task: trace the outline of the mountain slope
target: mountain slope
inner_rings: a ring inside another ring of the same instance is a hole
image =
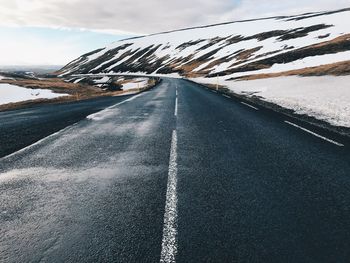
[[[105,48],[88,53],[71,62],[58,72],[62,76],[77,74],[126,73],[164,74],[176,74],[187,77],[208,77],[225,76],[225,79],[240,78],[248,75],[267,74],[303,69],[309,67],[316,67],[314,74],[320,74],[317,69],[320,65],[330,65],[324,74],[329,74],[341,75],[350,73],[349,64],[338,64],[350,60],[350,8],[329,12],[322,12],[305,14],[297,16],[279,17],[234,22],[210,26],[186,29],[119,41],[112,44]],[[336,63],[337,70],[333,70],[332,63]]]

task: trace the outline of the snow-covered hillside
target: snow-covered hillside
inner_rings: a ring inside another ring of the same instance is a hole
[[[331,12],[311,13],[297,16],[281,17],[235,22],[163,33],[137,38],[118,41],[105,48],[88,53],[73,61],[59,71],[62,76],[76,74],[121,73],[176,74],[187,77],[214,77],[218,75],[230,80],[250,75],[278,73],[293,70],[299,70],[309,67],[317,67],[321,65],[328,65],[330,66],[319,70],[327,72],[332,70],[332,64],[350,60],[350,8]],[[334,74],[343,75],[344,66],[338,64],[338,68]],[[350,72],[347,66],[346,73]]]

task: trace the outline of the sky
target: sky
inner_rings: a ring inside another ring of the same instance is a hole
[[[350,0],[233,0],[117,0],[0,0],[0,65],[63,65],[78,57],[82,54],[105,46],[112,42],[129,37],[154,33],[183,28],[245,19],[281,15],[290,15],[316,11],[334,10],[350,6]]]

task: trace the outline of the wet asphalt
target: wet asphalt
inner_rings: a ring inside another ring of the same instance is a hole
[[[118,97],[103,97],[75,102],[70,102],[58,104],[48,104],[37,106],[33,106],[21,109],[0,112],[0,158],[8,155],[34,143],[43,138],[83,119],[87,116],[126,99],[131,96],[122,96]]]
[[[172,132],[177,131],[177,187],[176,262],[346,262],[350,257],[350,149],[346,143],[344,147],[337,146],[285,123],[285,117],[262,109],[257,110],[183,80],[165,79],[159,86],[134,98],[121,99],[109,105],[100,105],[104,110],[82,120],[71,126],[14,155],[0,159],[0,262],[160,262]],[[176,96],[178,100],[177,116],[174,115]],[[8,122],[14,119],[8,111]],[[59,112],[55,106],[51,112]],[[0,146],[7,144],[1,139]],[[48,112],[47,123],[51,121]],[[40,107],[34,111],[41,112]]]

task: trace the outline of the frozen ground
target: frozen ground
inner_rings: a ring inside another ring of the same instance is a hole
[[[124,91],[127,90],[133,89],[142,88],[147,86],[148,80],[147,78],[136,78],[138,79],[134,79],[127,83],[123,84],[122,88]]]
[[[7,77],[0,75],[0,80],[13,80],[13,78],[9,77]]]
[[[64,96],[68,96],[68,94],[59,94],[55,93],[50,90],[40,89],[29,89],[21,87],[15,85],[5,84],[0,84],[0,105],[4,104],[13,103],[30,100],[41,99],[51,99],[60,97]]]
[[[242,94],[249,96],[255,95],[266,101],[274,103],[285,108],[292,109],[298,114],[305,114],[327,122],[336,126],[350,127],[350,76],[336,77],[331,76],[311,77],[300,77],[292,76],[290,77],[283,77],[244,81],[224,81],[219,79],[219,84],[226,86],[235,93]],[[212,79],[199,78],[201,79],[191,79],[201,83],[208,83],[215,84],[218,80]]]

